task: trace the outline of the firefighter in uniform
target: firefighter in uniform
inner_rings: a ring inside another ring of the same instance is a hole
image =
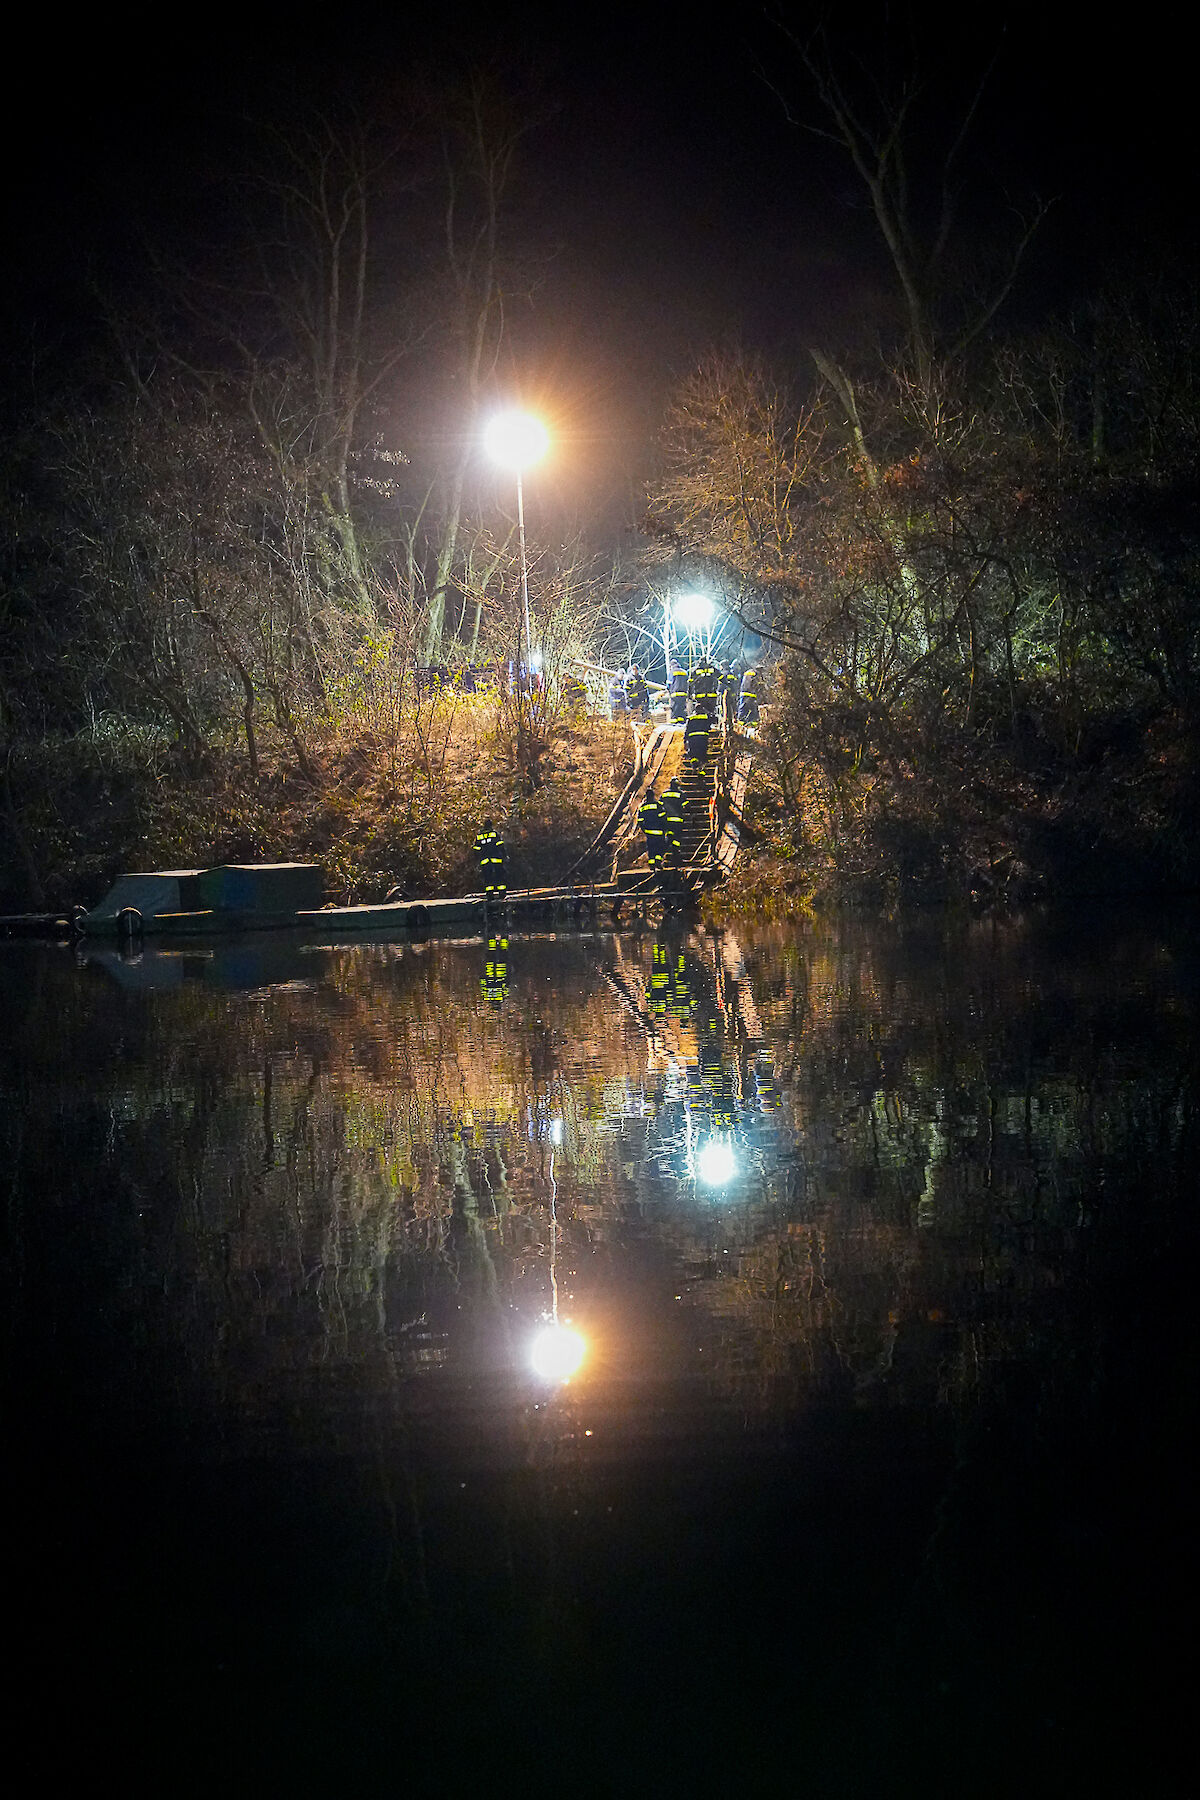
[[[649,700],[649,690],[637,664],[633,663],[625,680],[625,700],[628,710],[637,717],[646,717]]]
[[[687,671],[681,668],[675,670],[671,678],[670,701],[670,718],[672,723],[685,723],[688,713],[688,701],[689,679]]]
[[[738,723],[758,724],[759,718],[758,677],[754,668],[747,668],[741,679],[738,709]]]
[[[710,659],[705,657],[693,672],[691,683],[692,714],[701,708],[706,714],[710,723],[716,715],[718,700],[718,679],[717,672]]]
[[[565,677],[562,686],[562,696],[565,710],[570,717],[578,719],[585,715],[587,704],[587,690],[585,684],[578,676],[572,674]]]
[[[678,777],[674,777],[670,783],[663,791],[660,801],[665,831],[666,846],[676,863],[680,859],[682,848],[681,838],[684,810],[688,803],[679,787]]]
[[[648,858],[651,869],[660,869],[663,861],[665,844],[665,831],[662,810],[657,797],[652,793],[640,804],[638,815],[638,823],[646,838]]]
[[[693,703],[693,709],[685,727],[684,742],[685,762],[696,769],[702,768],[707,758],[710,723],[707,711],[698,701]]]
[[[489,818],[484,821],[483,828],[474,841],[472,848],[478,857],[482,884],[487,901],[504,899],[507,891],[504,843],[494,829],[493,821]]]
[[[732,726],[736,719],[740,680],[739,673],[726,661],[721,665],[720,678],[720,715],[726,729]]]

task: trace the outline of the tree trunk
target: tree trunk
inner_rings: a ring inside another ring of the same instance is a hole
[[[471,447],[469,437],[461,452],[454,474],[450,504],[440,544],[434,586],[428,608],[424,646],[424,660],[427,666],[439,661],[444,630],[446,595],[457,547],[465,475]]]
[[[40,911],[45,905],[45,892],[31,846],[21,823],[12,788],[11,769],[15,746],[10,740],[5,753],[2,786],[5,820],[17,851],[18,860],[25,874],[27,892],[32,906]]]

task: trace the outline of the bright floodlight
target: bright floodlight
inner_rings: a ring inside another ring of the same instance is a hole
[[[484,442],[488,455],[503,466],[519,471],[540,459],[545,453],[548,446],[548,433],[542,422],[531,415],[517,411],[508,411],[494,416],[485,429]]]
[[[736,1160],[731,1144],[719,1138],[708,1141],[700,1150],[696,1158],[696,1173],[699,1180],[707,1186],[722,1186],[729,1182],[737,1172]]]
[[[585,1353],[584,1340],[574,1330],[555,1324],[549,1324],[540,1331],[532,1346],[531,1357],[535,1372],[544,1380],[565,1381],[579,1369]]]
[[[701,629],[708,623],[712,613],[712,603],[708,596],[698,592],[691,592],[680,596],[675,602],[673,610],[678,621],[690,632]]]

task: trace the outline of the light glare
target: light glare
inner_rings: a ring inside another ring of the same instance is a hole
[[[698,592],[690,592],[679,597],[674,604],[675,617],[683,626],[689,632],[703,628],[708,622],[712,613],[712,603],[708,596]]]
[[[543,1328],[534,1340],[531,1353],[532,1364],[537,1375],[545,1380],[566,1381],[579,1369],[585,1353],[584,1340],[574,1330],[551,1323]]]
[[[546,452],[549,440],[546,428],[536,417],[519,411],[508,411],[494,416],[485,429],[484,444],[488,455],[495,461],[508,468],[519,471],[540,459]]]
[[[721,1186],[731,1180],[737,1172],[737,1163],[732,1147],[722,1140],[713,1140],[703,1145],[696,1158],[697,1178],[707,1186]]]

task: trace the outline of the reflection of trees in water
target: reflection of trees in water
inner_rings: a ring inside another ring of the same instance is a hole
[[[607,1123],[639,1081],[645,1048],[624,1018],[597,1004],[590,962],[612,952],[609,939],[595,949],[526,944],[524,967],[514,967],[503,1018],[481,993],[475,949],[411,952],[371,948],[332,958],[320,988],[214,994],[195,984],[131,998],[63,971],[48,993],[23,996],[31,1053],[25,1073],[46,1093],[62,1080],[89,1147],[76,1157],[75,1179],[124,1189],[135,1209],[140,1269],[128,1282],[166,1297],[173,1335],[185,1334],[192,1368],[207,1368],[218,1406],[233,1398],[252,1410],[269,1369],[358,1355],[373,1342],[410,1370],[443,1362],[452,1333],[463,1355],[471,1323],[512,1296],[540,1296],[547,1253],[545,1223],[552,1138],[577,1190],[603,1180]],[[79,1069],[88,1070],[88,1097],[81,1107],[74,1083]]]
[[[651,943],[643,1001],[649,1048],[643,1109],[644,1120],[639,1195],[649,1203],[694,1202],[697,1178],[703,1183],[705,1146],[719,1140],[726,1150],[730,1174],[725,1186],[742,1193],[754,1182],[761,1186],[768,1169],[778,1160],[778,1136],[765,1125],[776,1104],[773,1057],[761,1034],[753,993],[736,942],[729,934],[701,936],[664,931]],[[654,1189],[655,1177],[681,1185],[677,1197]]]
[[[710,1382],[758,1401],[844,1393],[872,1402],[964,1396],[1050,1342],[1066,1288],[1137,1194],[1171,1192],[1196,1115],[1191,1021],[1161,942],[1127,935],[1090,963],[1026,926],[959,926],[942,935],[848,925],[753,932],[511,942],[502,1010],[480,989],[481,947],[360,948],[327,958],[315,987],[225,995],[186,985],[167,994],[113,995],[49,964],[13,998],[21,1055],[6,1062],[6,1088],[37,1097],[45,1179],[87,1206],[98,1188],[120,1224],[126,1294],[155,1310],[162,1341],[181,1345],[191,1390],[215,1413],[266,1419],[291,1383],[297,1412],[322,1431],[311,1378],[346,1369],[329,1387],[331,1409],[374,1405],[387,1385],[449,1367],[492,1374],[516,1356],[510,1321],[545,1306],[550,1152],[556,1155],[565,1260],[615,1279],[651,1236],[672,1258],[668,1302],[693,1312]],[[703,1190],[688,1159],[705,1131],[733,1140],[738,1172],[723,1188]]]
[[[1174,974],[1154,940],[1127,940],[1087,960],[1041,941],[1032,927],[987,925],[954,927],[950,938],[855,928],[805,933],[806,986],[790,989],[780,975],[779,933],[761,933],[749,960],[757,1010],[774,1053],[795,1156],[777,1170],[791,1190],[766,1228],[715,1215],[703,1240],[673,1219],[681,1254],[693,1257],[692,1301],[722,1322],[712,1360],[742,1390],[785,1384],[793,1392],[845,1391],[891,1403],[962,1397],[1036,1355],[1051,1360],[1063,1326],[1064,1292],[1090,1278],[1098,1248],[1124,1217],[1155,1228],[1148,1190],[1179,1195],[1196,1114],[1194,1024],[1181,1015]]]

